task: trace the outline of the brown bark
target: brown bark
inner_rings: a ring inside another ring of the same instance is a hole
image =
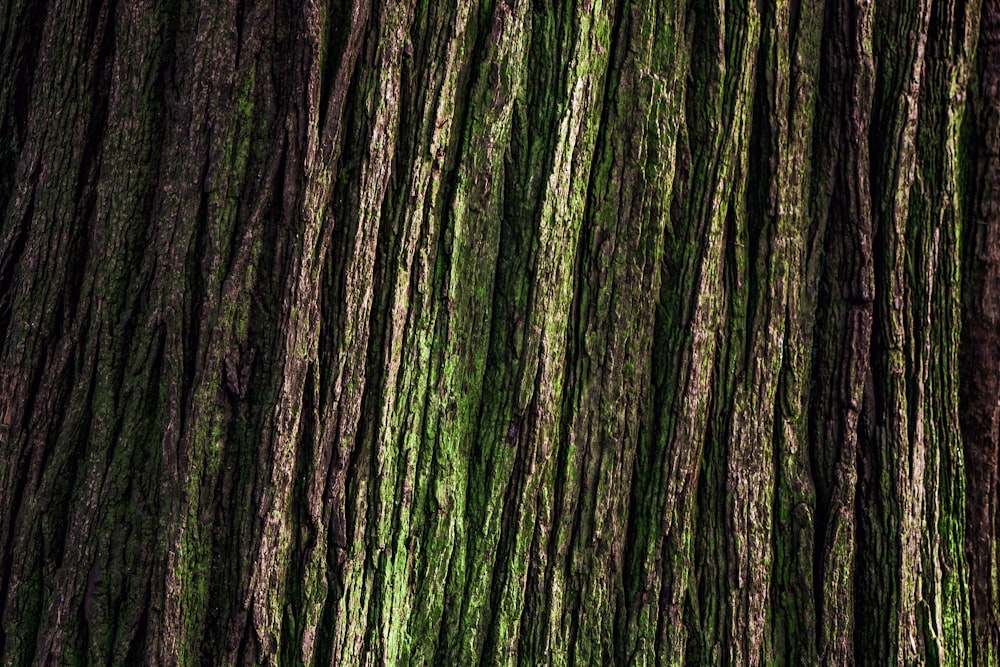
[[[1000,16],[995,0],[808,0],[723,3],[710,0],[230,2],[12,0],[0,7],[0,655],[2,664],[991,664],[998,656],[996,551],[1000,373]]]
[[[997,660],[1000,641],[998,614],[997,494],[999,489],[998,462],[1000,455],[1000,7],[995,3],[984,3],[976,81],[971,88],[969,132],[973,145],[967,179],[970,189],[967,207],[969,224],[963,240],[964,280],[961,393],[962,431],[967,470],[967,506],[966,545],[970,566],[969,577],[974,646],[978,660],[984,664]]]

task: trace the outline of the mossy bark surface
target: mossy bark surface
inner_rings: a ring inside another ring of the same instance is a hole
[[[0,5],[0,664],[475,665],[990,665],[998,660],[1000,393],[1000,5],[994,0],[480,0],[237,0],[215,3],[188,0],[10,0]]]

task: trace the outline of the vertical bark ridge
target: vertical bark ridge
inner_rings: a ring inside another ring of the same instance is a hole
[[[937,3],[931,9],[923,92],[920,103],[920,128],[916,139],[919,168],[912,193],[908,243],[914,265],[915,285],[914,354],[919,372],[914,400],[922,403],[916,410],[924,415],[927,447],[927,470],[921,485],[926,489],[938,489],[937,497],[928,493],[921,530],[921,559],[925,574],[921,583],[923,603],[919,617],[922,631],[928,643],[927,660],[939,664],[976,664],[970,624],[969,578],[964,565],[965,522],[959,519],[965,496],[965,466],[960,435],[958,374],[946,372],[943,368],[959,368],[959,334],[961,323],[960,239],[962,227],[961,184],[958,159],[961,148],[960,128],[971,71],[978,4]]]
[[[643,147],[646,162],[636,189],[646,198],[642,205],[651,219],[659,219],[659,227],[646,232],[651,249],[640,255],[653,265],[642,270],[650,282],[637,296],[664,294],[671,277],[665,271],[665,251],[663,241],[671,223],[670,206],[679,169],[676,150],[680,128],[676,122],[684,101],[685,75],[684,4],[668,3],[642,11],[638,5],[626,5],[621,31],[633,37],[633,45],[623,60],[616,98],[605,135],[611,147],[625,140],[624,146]],[[657,609],[654,604],[659,574],[651,559],[658,548],[659,530],[663,517],[657,474],[654,421],[648,417],[655,414],[662,364],[662,303],[650,298],[643,323],[630,347],[649,350],[634,360],[634,374],[645,385],[631,401],[637,414],[646,415],[634,437],[635,451],[628,482],[621,492],[628,492],[628,522],[622,561],[623,597],[618,605],[616,624],[617,661],[623,664],[655,662]],[[630,96],[634,104],[642,104],[647,78],[650,94],[646,119],[647,138],[643,146],[627,132],[621,137],[618,122],[635,133],[637,111],[625,107]],[[604,232],[595,238],[595,253],[616,242]],[[631,180],[626,162],[618,179],[623,192]],[[616,291],[634,289],[635,278],[616,284]],[[596,219],[606,228],[604,205],[595,208]],[[643,54],[649,53],[649,70],[643,69]]]
[[[814,193],[818,169],[812,165],[818,151],[813,139],[819,100],[822,13],[819,3],[777,3],[774,8],[774,28],[762,30],[764,35],[774,35],[764,62],[758,65],[767,83],[769,116],[777,119],[778,127],[769,134],[770,150],[759,158],[775,159],[776,166],[764,171],[770,176],[759,195],[766,220],[773,221],[775,242],[784,247],[787,294],[783,312],[786,344],[778,379],[774,433],[775,486],[774,509],[774,560],[771,597],[773,601],[771,651],[777,664],[808,664],[818,662],[818,611],[814,599],[814,560],[816,488],[810,472],[808,418],[818,254],[815,239],[822,236],[819,231],[810,233],[810,220],[815,226]]]

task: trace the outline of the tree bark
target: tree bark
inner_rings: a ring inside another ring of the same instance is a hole
[[[990,665],[998,660],[1000,389],[1000,4],[995,0],[769,0],[757,3],[696,0],[549,2],[542,0],[235,0],[231,2],[11,0],[0,6],[0,656],[3,665],[96,664]]]

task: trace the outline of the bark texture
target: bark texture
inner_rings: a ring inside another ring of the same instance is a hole
[[[0,5],[0,653],[1,664],[529,665],[991,665],[999,660],[998,585],[1000,398],[1000,3],[996,0],[226,0],[9,0]]]

